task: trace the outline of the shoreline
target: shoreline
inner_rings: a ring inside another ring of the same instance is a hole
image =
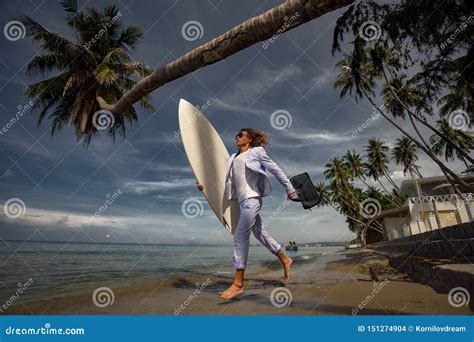
[[[283,280],[283,271],[277,261],[260,266],[250,266],[246,273],[245,292],[235,299],[228,301],[220,298],[218,292],[225,290],[233,280],[233,273],[221,271],[215,274],[202,272],[197,275],[189,275],[143,282],[139,284],[112,288],[113,304],[102,307],[95,305],[92,299],[92,293],[18,303],[1,313],[5,315],[191,315],[387,315],[471,315],[467,307],[455,308],[450,305],[446,295],[436,293],[432,288],[412,281],[389,266],[386,258],[369,250],[347,251],[305,255],[296,257],[292,269],[292,277],[288,283]],[[292,297],[291,304],[279,307],[278,297],[273,296],[275,307],[272,303],[272,291],[280,291],[281,296],[286,296],[280,289],[285,288],[287,298]],[[379,281],[373,282],[374,275]]]

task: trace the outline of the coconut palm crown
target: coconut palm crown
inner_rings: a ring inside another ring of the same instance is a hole
[[[137,114],[133,106],[122,113],[116,114],[96,112],[100,109],[96,99],[97,95],[113,102],[117,100],[141,78],[152,72],[144,63],[134,62],[129,53],[143,37],[142,30],[134,26],[124,27],[120,24],[121,14],[115,6],[106,7],[103,11],[93,8],[79,11],[75,0],[61,2],[66,12],[66,23],[75,32],[75,39],[71,40],[51,31],[28,16],[20,18],[26,28],[27,34],[45,53],[32,58],[27,67],[27,73],[47,78],[27,86],[26,95],[34,104],[33,109],[39,109],[38,127],[47,115],[51,122],[51,136],[66,125],[74,125],[76,138],[82,139],[87,147],[92,138],[105,130],[115,140],[117,131],[125,138],[126,124],[127,120],[131,124],[137,120]],[[145,97],[139,102],[143,108],[150,111],[154,110],[149,97]]]

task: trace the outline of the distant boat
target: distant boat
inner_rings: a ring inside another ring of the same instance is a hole
[[[298,246],[294,245],[288,245],[287,247],[286,245],[286,250],[289,251],[296,251],[298,250]]]
[[[360,243],[352,243],[354,244],[349,244],[345,246],[345,249],[354,249],[361,248],[362,246],[362,244]]]

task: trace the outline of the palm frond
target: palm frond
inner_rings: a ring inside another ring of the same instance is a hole
[[[40,24],[31,18],[27,16],[23,16],[20,21],[25,25],[26,31],[27,36],[31,37],[35,41],[40,43],[41,48],[53,53],[61,54],[70,58],[76,58],[78,55],[83,53],[84,48],[66,39],[55,33],[48,30]]]
[[[96,79],[100,84],[105,85],[110,85],[115,81],[118,79],[118,74],[106,64],[103,64],[103,63],[98,65],[94,71],[94,75]]]
[[[42,74],[49,73],[53,71],[63,71],[69,67],[70,60],[63,55],[57,54],[50,54],[46,55],[37,56],[33,57],[27,66],[27,74],[39,73]]]
[[[134,49],[136,45],[143,37],[144,36],[142,30],[139,28],[134,26],[130,26],[122,30],[119,38],[117,42],[119,46],[126,46],[132,49]]]

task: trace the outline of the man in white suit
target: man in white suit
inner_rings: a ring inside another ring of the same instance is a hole
[[[288,178],[278,166],[267,154],[264,146],[268,144],[267,135],[261,131],[244,127],[236,136],[236,145],[240,151],[231,156],[228,163],[226,175],[226,184],[224,196],[228,199],[235,199],[239,202],[240,212],[239,220],[234,233],[234,252],[233,265],[236,270],[235,279],[232,285],[225,291],[220,293],[222,298],[230,299],[244,292],[244,273],[247,261],[249,248],[250,232],[268,249],[280,259],[284,269],[285,280],[289,280],[292,259],[285,255],[281,249],[281,245],[270,236],[262,222],[259,212],[262,204],[262,197],[268,196],[272,190],[266,171],[267,170],[275,176],[285,189],[289,198],[296,198],[296,192]],[[203,186],[198,183],[198,189],[202,190]]]

